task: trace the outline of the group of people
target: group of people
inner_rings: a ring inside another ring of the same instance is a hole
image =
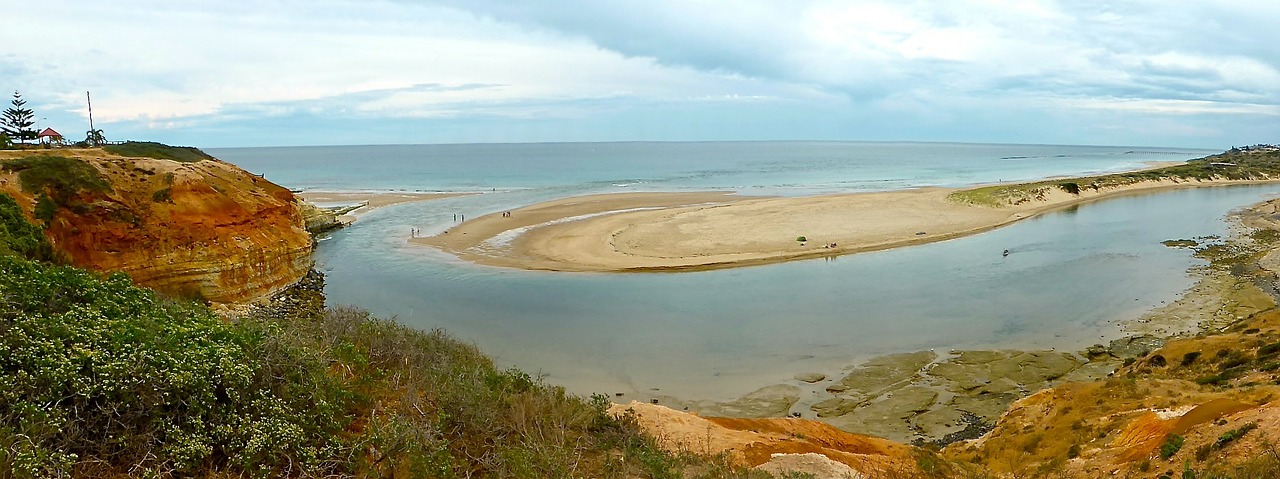
[[[411,238],[417,238],[421,234],[421,230],[418,228],[411,228]],[[465,215],[456,213],[453,216],[455,222],[465,221]],[[512,217],[512,213],[510,211],[502,212],[502,217],[508,218]],[[447,229],[444,233],[448,233]]]

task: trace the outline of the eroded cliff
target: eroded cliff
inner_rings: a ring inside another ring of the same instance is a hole
[[[269,295],[297,281],[311,268],[311,239],[304,226],[298,201],[290,191],[225,162],[206,157],[175,160],[113,154],[102,149],[61,149],[0,152],[0,190],[14,197],[37,223],[46,225],[46,233],[57,251],[73,265],[100,271],[122,271],[137,283],[167,293],[219,303],[238,303]]]

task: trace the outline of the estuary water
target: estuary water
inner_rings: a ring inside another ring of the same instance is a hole
[[[896,143],[646,143],[379,146],[221,149],[209,152],[288,187],[327,190],[472,191],[480,194],[398,205],[375,210],[320,242],[316,262],[327,273],[329,304],[353,304],[421,329],[443,328],[494,356],[502,365],[515,365],[579,394],[653,391],[688,399],[726,399],[811,371],[833,373],[871,355],[926,349],[1024,347],[1076,349],[1117,336],[1116,323],[1173,300],[1193,283],[1185,271],[1199,262],[1187,250],[1164,247],[1162,240],[1226,234],[1228,212],[1280,194],[1280,185],[1184,189],[1110,199],[1060,211],[975,236],[933,244],[833,258],[706,272],[619,274],[533,272],[472,265],[432,249],[407,245],[410,227],[432,233],[452,226],[452,214],[480,215],[548,199],[600,192],[730,190],[745,194],[799,195],[997,182],[1132,169],[1154,161],[1182,161],[1214,152],[1156,148]]]

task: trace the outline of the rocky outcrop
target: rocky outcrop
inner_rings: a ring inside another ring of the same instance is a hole
[[[704,417],[658,405],[633,402],[611,406],[610,413],[634,422],[658,439],[659,446],[668,451],[715,455],[722,454],[737,465],[764,470],[783,478],[788,473],[812,474],[816,477],[845,478],[880,477],[924,477],[920,465],[931,460],[930,454],[923,450],[884,439],[841,431],[825,423],[800,418],[746,418]]]
[[[100,271],[125,272],[137,283],[169,294],[221,303],[243,302],[273,294],[301,278],[311,268],[311,239],[304,227],[299,203],[288,189],[278,186],[233,165],[215,160],[181,162],[161,159],[121,157],[96,149],[56,150],[40,157],[30,152],[8,152],[0,158],[0,190],[16,198],[45,229],[56,250],[76,266]]]
[[[345,225],[340,216],[335,210],[323,208],[299,199],[298,203],[303,217],[305,230],[313,234],[318,234],[341,228]]]

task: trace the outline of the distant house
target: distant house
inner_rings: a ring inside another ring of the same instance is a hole
[[[51,128],[46,128],[37,134],[39,141],[45,144],[62,144],[63,140],[63,136],[55,130]]]

